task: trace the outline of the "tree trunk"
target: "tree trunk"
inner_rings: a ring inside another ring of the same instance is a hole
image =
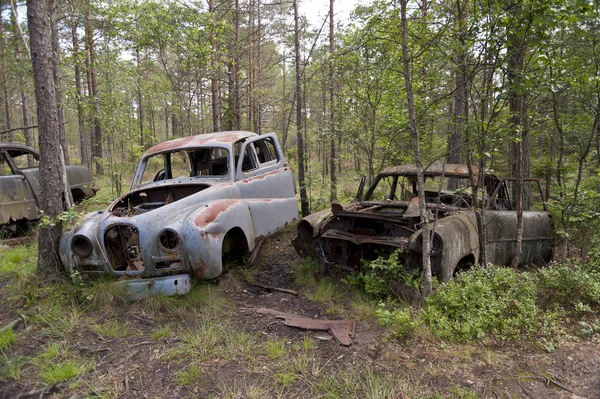
[[[4,24],[0,19],[0,71],[3,89],[2,90],[4,113],[5,130],[10,131],[12,128],[10,102],[10,94],[8,90],[8,81],[6,49],[8,48],[6,37],[5,39]],[[8,141],[14,141],[14,134],[11,130],[8,137]]]
[[[67,132],[65,126],[65,121],[62,103],[61,84],[61,78],[59,64],[60,58],[60,48],[58,42],[58,29],[56,13],[56,0],[48,0],[48,9],[50,17],[50,28],[52,31],[52,61],[54,64],[54,85],[56,92],[56,102],[58,106],[58,128],[60,131],[60,145],[62,149],[65,163],[65,165],[70,165],[69,148],[67,137]]]
[[[409,114],[410,128],[412,138],[414,155],[417,171],[417,187],[419,199],[419,205],[422,228],[422,260],[423,268],[421,280],[421,294],[424,299],[431,293],[432,289],[431,260],[430,256],[431,252],[431,247],[429,223],[426,207],[423,168],[421,163],[419,139],[415,109],[410,72],[410,61],[408,52],[406,11],[408,0],[401,0],[402,46],[403,71],[407,97]]]
[[[330,181],[331,185],[330,190],[330,202],[334,202],[337,201],[337,183],[336,166],[337,162],[336,145],[335,117],[334,110],[335,97],[334,88],[335,88],[333,59],[334,47],[334,0],[330,0],[329,20],[330,24],[329,29],[329,111],[330,145],[331,152],[330,157]]]
[[[76,101],[78,124],[78,130],[80,142],[81,163],[89,168],[91,168],[90,150],[88,137],[85,131],[84,112],[82,101],[82,84],[81,67],[79,57],[79,40],[77,31],[78,25],[74,14],[74,10],[72,10],[71,21],[71,29],[73,52],[75,77]]]
[[[88,77],[88,92],[92,100],[93,124],[93,132],[91,136],[91,141],[92,155],[95,159],[96,173],[100,175],[104,173],[102,162],[102,135],[99,116],[99,110],[97,94],[97,80],[95,66],[95,47],[93,37],[93,30],[91,18],[90,4],[88,0],[86,8],[85,23],[85,37],[87,56],[86,62]]]
[[[44,197],[39,206],[44,215],[55,221],[55,226],[41,226],[39,232],[38,273],[42,278],[49,279],[56,278],[60,269],[58,250],[59,239],[62,231],[62,223],[55,218],[66,209],[65,205],[67,201],[62,190],[57,190],[57,187],[64,187],[66,183],[64,179],[64,166],[61,162],[60,132],[56,91],[54,79],[54,73],[51,23],[46,0],[27,0],[27,13],[31,47],[31,55],[34,77],[35,92],[37,105],[39,141],[40,145],[40,192],[44,193]]]
[[[517,214],[517,233],[515,251],[512,261],[512,267],[519,265],[522,248],[523,226],[523,210],[529,207],[529,191],[523,183],[523,177],[527,177],[529,173],[528,162],[529,157],[527,124],[524,95],[518,87],[523,74],[525,49],[524,38],[514,31],[509,33],[507,43],[509,96],[510,124],[514,132],[511,142],[511,176],[517,179],[513,192],[513,197]],[[519,12],[519,4],[515,13]]]
[[[300,36],[299,20],[298,5],[298,0],[293,0],[295,32],[295,59],[296,81],[296,122],[297,144],[298,168],[298,177],[300,192],[301,209],[302,217],[309,215],[309,207],[305,181],[305,162],[304,157],[305,155],[303,133],[302,114],[302,96],[301,73]]]
[[[144,110],[143,106],[142,85],[141,62],[141,58],[139,49],[136,49],[137,78],[138,82],[137,94],[138,110],[137,108],[138,113],[139,139],[140,146],[143,148],[145,147],[144,132]]]
[[[212,104],[213,132],[221,132],[221,115],[220,92],[219,70],[217,59],[218,53],[216,35],[213,28],[210,34],[210,42],[212,51],[211,60],[211,82]],[[212,16],[212,20],[213,24],[216,24],[216,13],[214,0],[209,0],[209,11]]]

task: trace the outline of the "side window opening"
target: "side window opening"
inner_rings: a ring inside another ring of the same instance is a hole
[[[276,149],[272,139],[270,138],[265,138],[254,143],[254,145],[259,163],[263,166],[265,164],[277,163],[279,161]]]
[[[4,176],[13,175],[13,173],[6,159],[4,154],[0,153],[0,176]]]
[[[242,156],[242,166],[241,168],[242,172],[248,172],[257,169],[255,158],[253,152],[253,145],[251,144],[247,145],[244,154],[240,154],[242,147],[246,139],[238,141],[234,144],[235,164],[237,167],[239,160],[240,156]]]

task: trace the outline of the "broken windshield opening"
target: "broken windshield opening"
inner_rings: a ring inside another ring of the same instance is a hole
[[[203,177],[226,176],[229,174],[229,152],[227,149],[218,147],[207,147],[195,149],[174,151],[156,154],[146,158],[145,162],[144,171],[139,181],[139,184],[146,184],[157,181],[195,177]]]

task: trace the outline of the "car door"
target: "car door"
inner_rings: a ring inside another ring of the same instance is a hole
[[[487,248],[488,261],[495,264],[507,265],[511,263],[516,249],[517,233],[517,211],[510,209],[504,210],[487,210],[484,214],[484,224],[486,228]],[[551,216],[546,210],[524,210],[523,215],[523,228],[522,249],[520,257],[520,265],[550,261],[552,254],[552,249],[554,245],[554,230]],[[503,188],[503,196],[495,201],[503,204],[507,208],[511,206],[509,201],[507,201],[509,190],[504,182],[513,182],[514,179],[507,179],[500,184],[505,184]],[[529,183],[536,183],[536,179],[525,179]]]
[[[0,150],[0,224],[7,224],[22,219],[34,220],[38,217],[36,197],[26,177],[20,173],[11,160],[5,150]]]
[[[257,238],[268,235],[282,228],[296,219],[298,215],[298,210],[293,173],[291,169],[286,163],[274,132],[260,136],[250,138],[242,144],[239,158],[236,167],[236,184],[239,189],[241,196],[248,204],[253,222],[254,231]]]

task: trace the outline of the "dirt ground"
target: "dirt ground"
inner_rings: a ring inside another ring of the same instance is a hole
[[[308,338],[315,342],[311,351],[310,372],[297,372],[301,377],[283,387],[274,385],[273,375],[276,367],[266,361],[262,367],[256,367],[256,362],[246,356],[214,357],[202,363],[203,372],[194,384],[182,385],[173,376],[181,367],[178,359],[164,355],[181,342],[182,337],[175,333],[161,340],[147,338],[163,324],[180,325],[182,331],[197,328],[200,322],[198,315],[187,318],[130,306],[115,318],[132,334],[108,338],[87,328],[63,338],[58,334],[50,335],[34,323],[28,323],[18,331],[18,340],[2,355],[10,359],[36,356],[51,341],[66,342],[70,349],[93,363],[85,378],[80,378],[78,383],[60,382],[44,394],[46,388],[32,368],[24,366],[19,379],[0,382],[0,398],[39,397],[64,398],[107,397],[124,398],[319,397],[345,397],[333,388],[329,395],[315,393],[313,386],[331,376],[340,379],[344,373],[362,378],[366,375],[390,375],[418,388],[423,394],[411,393],[410,388],[371,397],[494,398],[600,398],[600,347],[597,339],[582,340],[573,336],[551,352],[525,345],[493,343],[458,346],[444,343],[429,335],[415,338],[408,342],[396,342],[388,337],[385,330],[372,319],[358,320],[353,345],[345,347],[339,344],[325,332],[306,331],[286,326],[272,316],[256,313],[257,308],[270,308],[311,318],[344,319],[354,316],[344,308],[328,301],[312,301],[303,286],[296,285],[299,261],[290,243],[294,229],[289,229],[267,240],[253,267],[252,279],[259,284],[299,291],[299,295],[295,296],[254,286],[241,277],[239,270],[233,270],[221,277],[214,287],[220,296],[229,303],[222,315],[237,329],[263,340],[280,341],[287,345],[301,345]],[[0,326],[4,326],[28,310],[0,306]],[[3,288],[0,294],[3,304],[6,299]],[[116,316],[107,314],[106,323]],[[259,386],[260,390],[251,391],[250,386]],[[11,282],[2,281],[2,288]],[[103,321],[101,312],[95,316]]]

